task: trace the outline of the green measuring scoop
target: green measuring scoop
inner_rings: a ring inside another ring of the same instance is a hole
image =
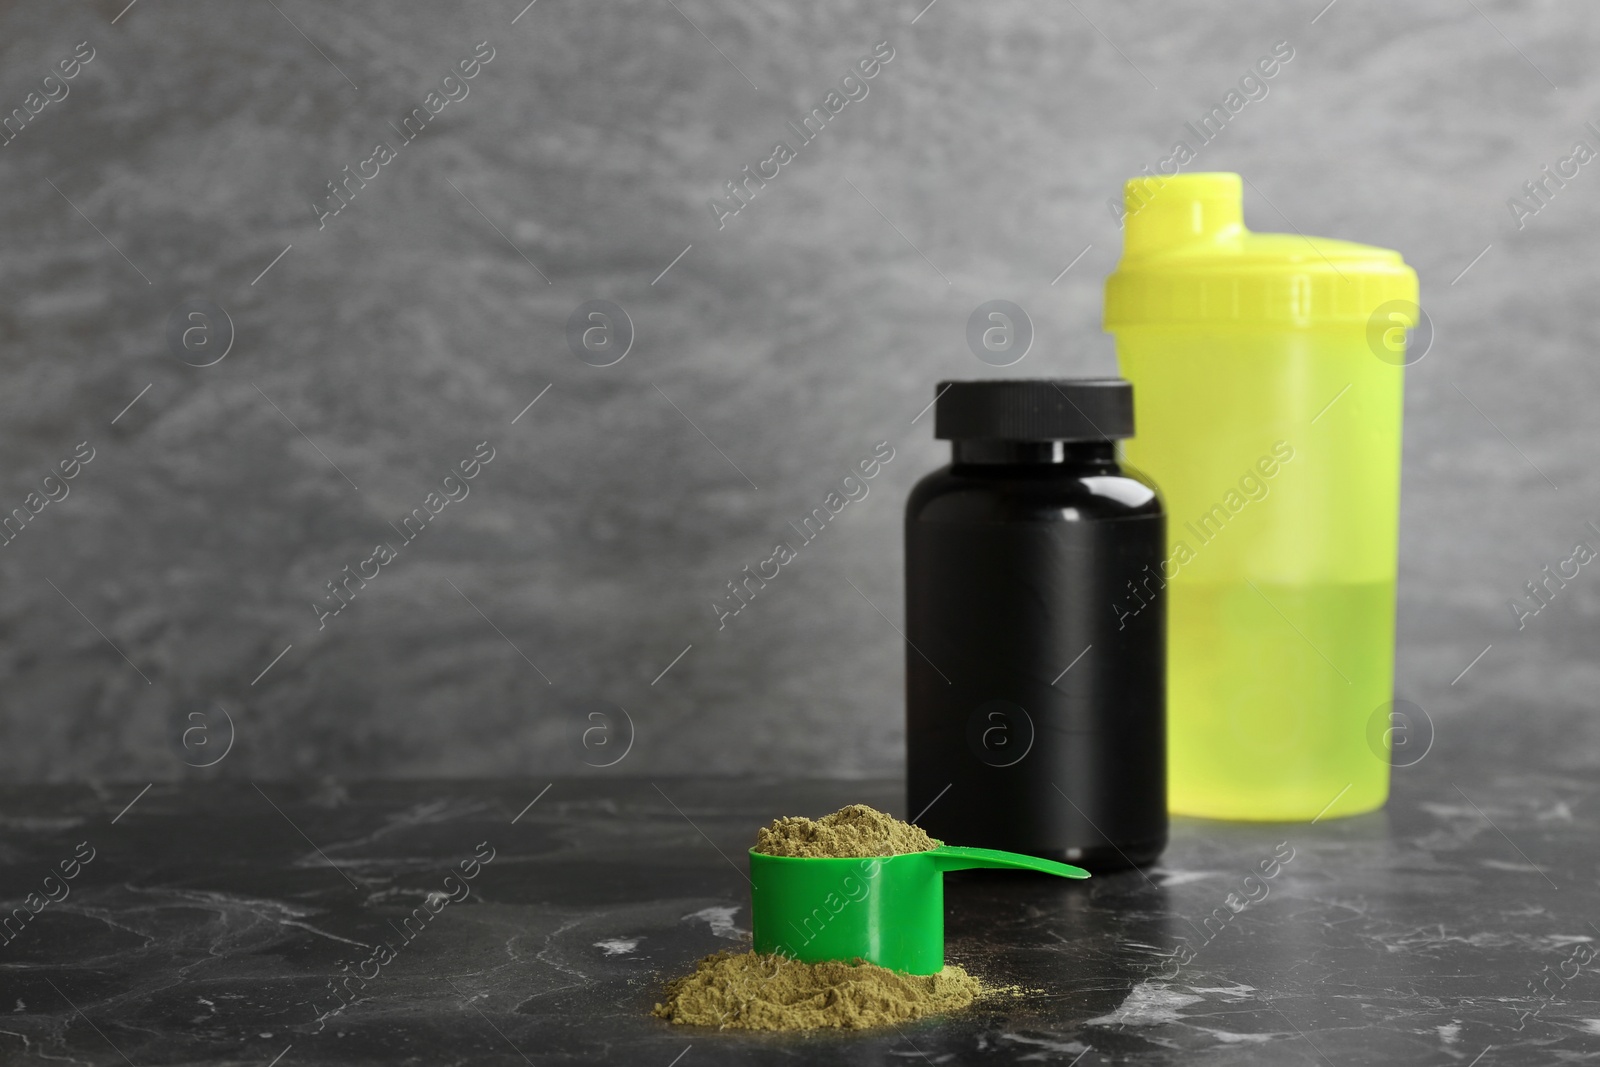
[[[1066,878],[1087,879],[1090,872],[1073,866],[1036,857],[992,849],[942,846],[928,851],[869,858],[811,858],[771,856],[751,850],[753,948],[756,953],[779,953],[806,962],[862,959],[899,972],[920,975],[935,974],[944,968],[943,872],[974,868],[1007,868],[1031,870]]]

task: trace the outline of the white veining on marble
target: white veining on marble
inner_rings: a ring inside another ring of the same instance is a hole
[[[722,938],[733,940],[740,940],[750,936],[750,932],[736,926],[733,920],[735,915],[742,909],[740,905],[732,906],[711,906],[685,916],[685,921],[704,921],[708,924],[713,935]]]
[[[1019,1061],[1038,1062],[1074,1063],[1091,1047],[1084,1042],[1073,1039],[1046,1038],[1007,1031],[997,1036],[1000,1042],[1031,1047],[1037,1050],[1018,1057]],[[1073,1057],[1069,1060],[1062,1060],[1063,1055]]]
[[[1255,987],[1240,982],[1222,986],[1206,987],[1194,985],[1189,986],[1190,991],[1196,994],[1217,994],[1228,1000],[1245,1000],[1254,999],[1257,992]]]
[[[1181,1021],[1180,1009],[1205,1001],[1203,997],[1178,991],[1166,983],[1147,979],[1134,986],[1119,1007],[1112,1013],[1087,1020],[1086,1025],[1117,1026],[1148,1026]]]
[[[605,956],[610,957],[632,954],[637,948],[641,939],[615,938],[594,942],[592,946],[601,949]]]
[[[1245,1033],[1218,1029],[1209,1027],[1195,1026],[1195,1029],[1208,1033],[1224,1044],[1262,1044],[1297,1036],[1291,1032],[1280,1032],[1270,1031]]]

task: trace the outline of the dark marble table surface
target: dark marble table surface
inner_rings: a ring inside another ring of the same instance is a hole
[[[259,783],[6,788],[0,792],[0,897],[33,916],[0,944],[0,1061],[111,1064],[614,1064],[1019,1062],[1064,1063],[1480,1064],[1582,1062],[1600,1055],[1594,767],[1567,752],[1542,772],[1510,745],[1482,744],[1399,771],[1387,812],[1312,825],[1230,825],[1178,819],[1171,847],[1158,867],[1071,884],[1023,875],[949,878],[948,956],[988,979],[1041,989],[1037,996],[879,1032],[780,1036],[672,1027],[648,1016],[663,977],[720,948],[739,948],[750,920],[741,855],[758,823],[781,813],[820,813],[857,800],[900,811],[896,782],[587,778],[547,782]],[[330,980],[361,971],[372,977],[348,1006],[330,991]],[[1293,854],[1269,879],[1245,882],[1261,863]],[[428,923],[401,925],[421,906]]]

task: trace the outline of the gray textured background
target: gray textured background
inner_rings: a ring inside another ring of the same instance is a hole
[[[1398,689],[1445,729],[1465,708],[1488,705],[1519,721],[1593,702],[1599,580],[1588,569],[1520,633],[1505,602],[1599,519],[1594,300],[1600,161],[1587,166],[1519,233],[1505,201],[1600,119],[1599,29],[1577,5],[1363,2],[1151,4],[993,2],[759,4],[714,0],[463,5],[113,2],[7,7],[0,17],[0,111],[9,112],[84,39],[96,57],[0,154],[1,507],[11,509],[81,440],[97,457],[0,555],[0,772],[22,778],[557,773],[616,758],[627,742],[618,704],[637,727],[621,771],[893,772],[901,757],[901,641],[887,620],[900,620],[900,509],[910,484],[944,459],[919,413],[939,377],[990,374],[965,348],[964,320],[980,301],[1006,297],[1031,312],[1039,340],[1013,374],[1112,372],[1099,301],[1121,239],[1104,202],[1284,38],[1296,55],[1193,166],[1246,173],[1248,222],[1398,247],[1418,270],[1438,341],[1408,379]],[[897,451],[870,491],[720,633],[710,603],[880,439]],[[896,56],[796,161],[720,232],[706,203],[884,39]],[[426,532],[319,633],[310,604],[485,438],[498,456]],[[310,203],[484,39],[496,58],[320,233]],[[594,297],[622,304],[638,331],[628,358],[603,370],[576,360],[563,336],[572,309]],[[225,361],[194,369],[167,351],[167,314],[192,296],[224,306],[238,334]]]

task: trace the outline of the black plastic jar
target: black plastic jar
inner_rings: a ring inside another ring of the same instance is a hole
[[[1133,436],[1132,385],[1113,379],[941,382],[935,407],[935,437],[952,440],[953,463],[922,478],[909,497],[905,526],[906,564],[908,811],[927,832],[951,844],[1008,849],[1104,870],[1149,864],[1166,844],[1164,513],[1155,486],[1118,465],[1115,440]]]

